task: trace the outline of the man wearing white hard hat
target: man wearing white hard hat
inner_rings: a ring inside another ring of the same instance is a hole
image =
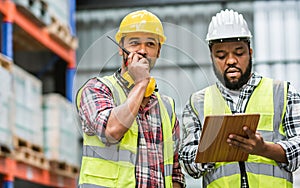
[[[180,130],[173,99],[158,92],[155,88],[155,80],[150,77],[150,70],[154,67],[156,60],[160,55],[161,48],[166,39],[161,21],[155,14],[145,10],[138,10],[130,13],[124,17],[115,36],[116,41],[119,46],[119,54],[123,58],[119,68],[114,74],[109,76],[90,78],[78,92],[77,97],[77,106],[83,127],[83,154],[79,182],[79,188],[109,188],[113,187],[120,188],[179,188],[185,186],[185,180],[179,164],[178,154]]]
[[[278,187],[282,188],[293,187],[293,179],[292,172],[296,170],[300,164],[300,95],[290,83],[286,82],[273,80],[262,76],[255,72],[252,72],[252,57],[253,51],[249,44],[252,36],[245,20],[242,15],[235,11],[225,9],[215,15],[210,22],[206,39],[208,43],[210,51],[215,75],[218,79],[217,83],[192,94],[183,112],[183,140],[180,151],[180,159],[184,168],[188,174],[194,178],[198,178],[203,177],[202,183],[203,187],[237,188],[259,188]],[[226,139],[228,145],[249,154],[248,160],[243,161],[201,163],[195,163],[195,159],[202,130],[205,117],[209,115],[240,114],[238,113],[259,113],[260,117],[256,133],[252,131],[245,125],[241,125],[246,137],[230,133]]]

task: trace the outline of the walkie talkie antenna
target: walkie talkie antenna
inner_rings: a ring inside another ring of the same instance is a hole
[[[112,41],[119,47],[124,51],[122,52],[125,52],[128,56],[130,53],[130,52],[119,44],[113,39],[109,36],[107,35],[108,38]],[[137,53],[140,55],[144,57],[144,58],[148,58],[146,56],[146,54]]]
[[[109,36],[107,36],[110,40],[114,42],[117,46],[121,48],[123,51],[124,52],[128,55],[131,53],[119,44],[113,39]]]

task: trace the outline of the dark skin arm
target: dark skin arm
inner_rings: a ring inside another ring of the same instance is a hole
[[[257,155],[265,157],[276,161],[282,163],[287,163],[287,160],[285,152],[283,148],[278,144],[271,143],[265,142],[262,136],[257,132],[255,133],[252,131],[246,126],[244,126],[243,129],[244,130],[248,137],[249,138],[242,137],[234,134],[230,134],[227,140],[227,143],[231,146],[240,149],[249,154]]]
[[[177,182],[173,182],[173,188],[181,188],[181,184]]]

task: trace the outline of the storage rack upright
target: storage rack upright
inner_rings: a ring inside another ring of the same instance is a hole
[[[73,79],[76,67],[76,58],[75,49],[63,45],[52,38],[47,29],[38,25],[21,11],[17,7],[16,3],[11,0],[0,0],[0,16],[2,16],[1,31],[1,53],[13,61],[14,57],[13,46],[13,27],[17,26],[30,36],[36,41],[44,47],[55,54],[67,63],[65,86],[66,98],[72,101],[72,93]],[[2,184],[4,188],[13,188],[15,178],[16,178],[50,187],[61,187],[72,188],[76,187],[76,178],[54,173],[47,169],[40,168],[23,162],[18,161],[10,157],[0,156],[0,174],[3,174]],[[70,26],[71,34],[75,36],[75,0],[69,0],[70,10]]]

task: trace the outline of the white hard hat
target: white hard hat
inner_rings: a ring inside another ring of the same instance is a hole
[[[211,21],[209,25],[208,32],[206,37],[206,41],[218,40],[219,39],[240,38],[246,38],[250,39],[252,36],[250,31],[248,28],[247,24],[242,15],[235,11],[226,9],[225,11],[223,10],[219,13],[216,14],[216,16],[213,16]]]

